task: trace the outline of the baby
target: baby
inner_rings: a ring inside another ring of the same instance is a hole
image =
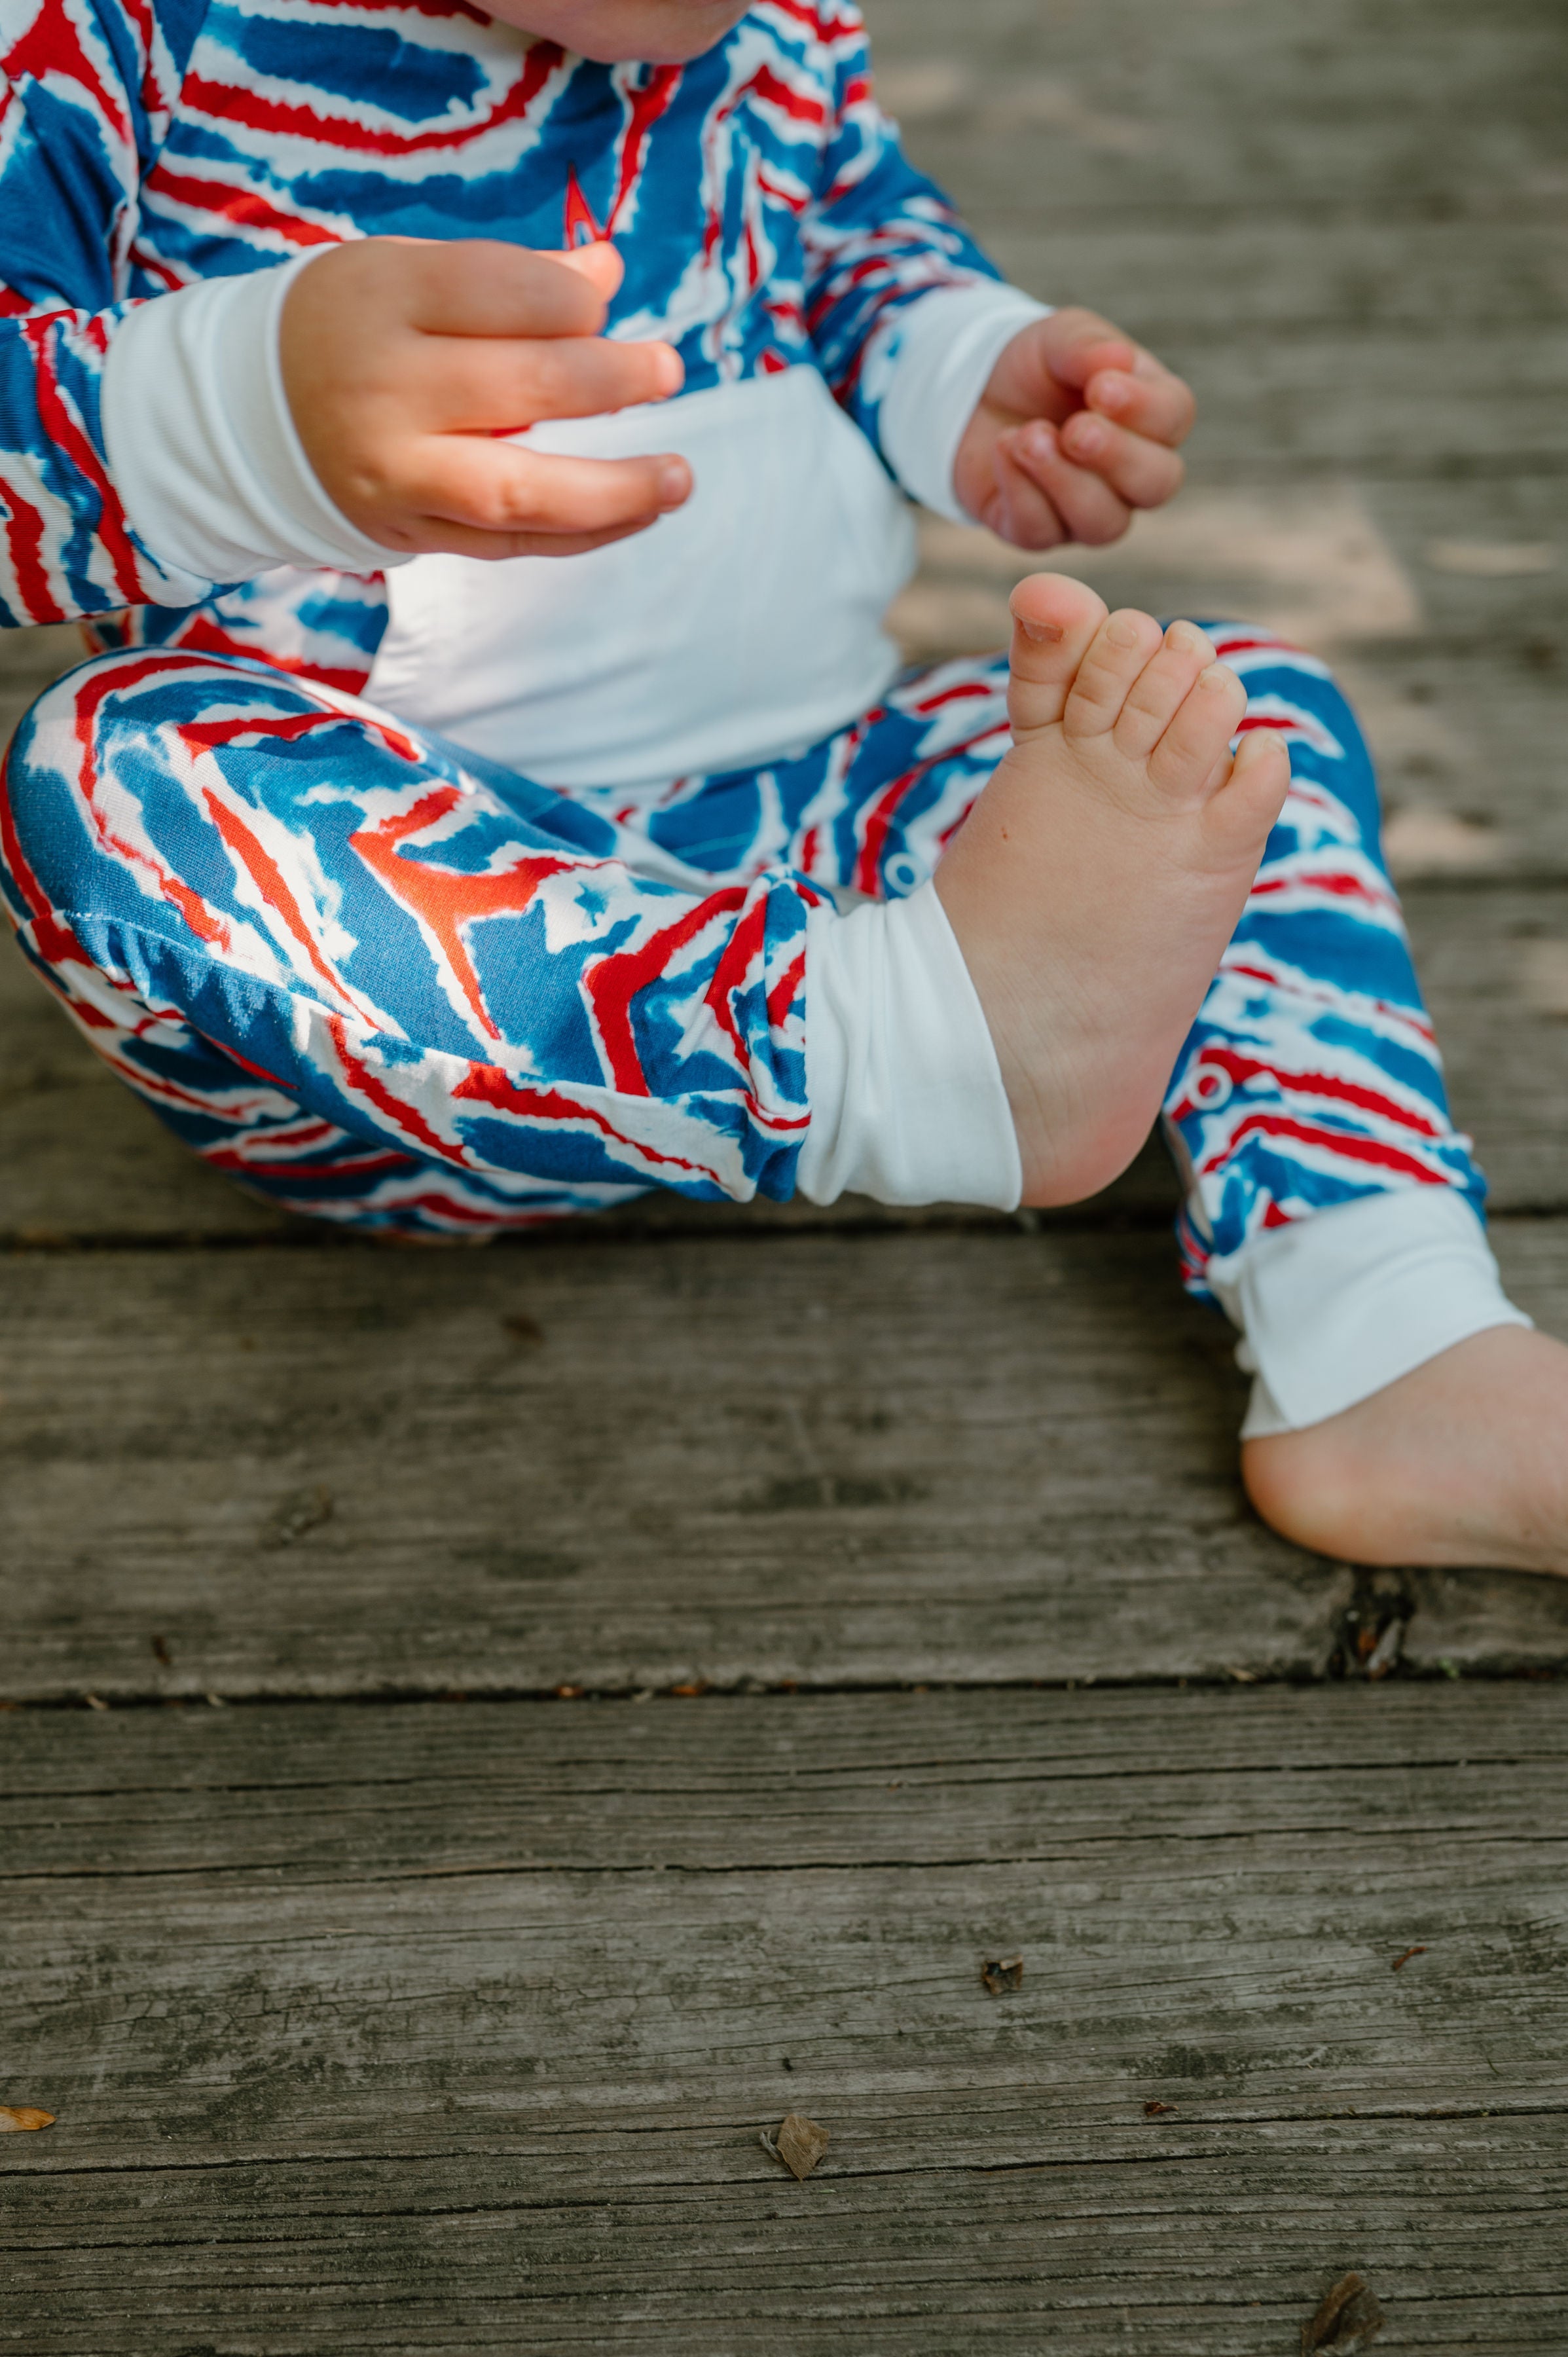
[[[1038,574],[1015,591],[1011,657],[902,671],[881,619],[913,565],[909,497],[1032,549],[1110,539],[1176,490],[1191,397],[1151,356],[1090,313],[1048,311],[1000,281],[876,108],[859,12],[845,0],[8,0],[0,219],[5,619],[86,619],[100,653],[40,699],[8,757],[0,880],[24,949],[113,1069],[210,1163],[281,1205],[371,1230],[477,1237],[670,1186],[689,1194],[1062,1204],[1106,1184],[1161,1114],[1184,1178],[1187,1279],[1238,1322],[1253,1383],[1242,1474],[1264,1517],[1303,1544],[1366,1560],[1568,1569],[1568,1349],[1534,1333],[1504,1295],[1479,1222],[1484,1184],[1453,1125],[1379,841],[1374,780],[1354,720],[1323,666],[1257,630],[1112,615],[1079,583]]]

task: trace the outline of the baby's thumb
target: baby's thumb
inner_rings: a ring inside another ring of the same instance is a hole
[[[561,253],[559,258],[564,264],[587,279],[607,304],[619,289],[625,275],[624,264],[616,247],[607,240]]]

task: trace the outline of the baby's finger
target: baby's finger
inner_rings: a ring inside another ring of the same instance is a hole
[[[494,241],[468,240],[426,244],[387,240],[375,242],[394,251],[387,259],[389,270],[396,255],[408,287],[407,317],[412,325],[427,335],[466,337],[543,337],[596,335],[604,324],[607,299],[595,274],[569,265],[566,259]]]
[[[1098,368],[1086,382],[1083,397],[1089,408],[1133,433],[1175,448],[1189,435],[1196,416],[1196,402],[1187,384],[1146,353],[1139,352],[1133,369]]]
[[[434,515],[411,519],[408,544],[418,553],[440,553],[464,555],[479,561],[495,562],[523,556],[562,557],[585,554],[629,538],[650,528],[653,519],[595,533],[567,533],[486,532]]]
[[[999,537],[1020,548],[1039,553],[1060,545],[1069,535],[1046,491],[1018,462],[1012,450],[1016,436],[1005,435],[999,438],[994,454],[995,489],[982,518]]]
[[[411,359],[411,392],[416,388],[420,414],[430,428],[446,431],[493,432],[521,429],[541,419],[593,415],[667,398],[679,391],[684,372],[678,354],[667,343],[619,342],[588,337],[527,339],[423,337]]]
[[[1052,314],[1036,331],[1039,347],[1057,382],[1079,391],[1098,370],[1109,368],[1133,369],[1141,350],[1133,340],[1101,316],[1075,306]]]
[[[611,300],[625,280],[625,264],[618,250],[608,240],[598,240],[589,245],[564,250],[557,258],[564,268],[575,271],[589,280],[607,303]]]
[[[673,455],[607,460],[546,455],[465,435],[423,438],[394,491],[403,511],[491,533],[596,535],[640,528],[685,501],[693,484],[686,461]]]
[[[1084,545],[1102,545],[1122,536],[1131,522],[1130,508],[1098,474],[1071,463],[1061,449],[1056,429],[1036,422],[1010,437],[1013,458],[1047,499],[1071,539]]]
[[[1069,459],[1100,476],[1131,509],[1160,507],[1175,496],[1184,479],[1185,465],[1177,453],[1162,443],[1122,429],[1092,411],[1078,411],[1058,432],[1060,446]]]

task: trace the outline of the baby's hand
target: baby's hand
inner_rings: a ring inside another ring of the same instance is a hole
[[[1044,550],[1071,540],[1096,546],[1115,540],[1128,528],[1133,509],[1158,507],[1176,494],[1185,471],[1176,449],[1191,429],[1196,404],[1186,384],[1105,320],[1083,309],[1068,308],[1024,329],[1004,350],[964,436],[955,463],[954,484],[961,505],[1000,536],[1023,549]]]
[[[690,495],[690,468],[676,456],[597,460],[537,453],[496,438],[545,418],[595,414],[672,395],[683,381],[679,355],[663,342],[611,342],[602,336],[608,301],[620,283],[621,262],[608,244],[552,256],[498,242],[373,239],[336,246],[301,272],[285,296],[279,344],[284,383],[298,434],[322,487],[341,512],[369,537],[397,552],[442,550],[483,558],[583,552],[641,531]]]

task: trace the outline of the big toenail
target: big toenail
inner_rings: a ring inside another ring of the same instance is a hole
[[[1033,621],[1020,616],[1015,618],[1025,636],[1036,644],[1058,644],[1066,635],[1063,627],[1055,623]]]

